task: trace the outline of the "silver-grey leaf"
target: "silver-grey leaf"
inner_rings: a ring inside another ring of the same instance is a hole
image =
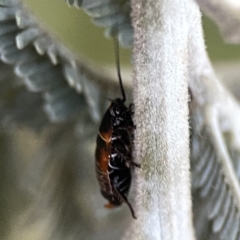
[[[50,120],[54,122],[63,122],[75,119],[83,113],[90,114],[89,118],[96,122],[100,120],[101,112],[105,105],[107,96],[105,97],[106,88],[111,89],[113,93],[116,92],[117,84],[92,67],[88,67],[83,61],[77,60],[75,56],[56,40],[40,27],[37,21],[22,5],[20,1],[4,1],[0,0],[0,57],[3,62],[11,65],[15,72],[23,81],[29,91],[43,94],[49,96],[43,100],[43,107]],[[61,95],[64,91],[65,95]],[[54,97],[50,97],[53,93]]]
[[[193,202],[194,220],[197,239],[202,240],[214,239],[231,240],[239,239],[240,235],[240,219],[239,204],[232,191],[231,190],[231,185],[229,177],[225,175],[221,168],[221,164],[218,153],[215,148],[208,130],[204,123],[201,114],[193,108],[191,114],[191,161],[192,183],[192,192]],[[234,165],[239,165],[239,161],[238,161],[240,154],[233,150],[231,146],[227,147]]]
[[[5,64],[0,63],[0,108],[0,128],[14,126],[17,122],[19,126],[27,126],[36,130],[41,130],[47,123],[47,117],[42,108],[43,104],[43,100],[41,94],[38,93],[36,94],[30,92],[25,88],[21,79],[15,76],[13,72],[11,67]]]
[[[93,22],[97,25],[105,27],[106,29],[105,35],[108,37],[112,35],[116,30],[116,26],[118,30],[118,38],[121,45],[125,47],[132,47],[133,41],[133,29],[131,24],[130,13],[130,2],[127,0],[121,1],[123,0],[82,0],[78,1],[70,0],[66,0],[69,5],[73,5],[84,10],[93,20]]]

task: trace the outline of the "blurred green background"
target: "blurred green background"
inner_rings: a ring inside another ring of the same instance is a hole
[[[111,39],[106,39],[104,36],[104,29],[93,24],[92,23],[90,18],[81,10],[71,7],[67,7],[65,0],[25,0],[35,14],[43,23],[50,30],[65,44],[73,51],[77,54],[88,57],[90,59],[100,64],[108,64],[106,63],[114,64],[114,54]],[[240,46],[230,45],[224,43],[214,23],[204,16],[203,23],[207,48],[210,57],[213,61],[220,60],[218,61],[235,60],[240,59]],[[121,62],[124,64],[129,64],[130,60],[130,50],[122,49],[121,52]]]
[[[104,36],[104,28],[97,26],[93,25],[91,18],[84,13],[81,9],[77,9],[74,7],[69,7],[64,0],[24,0],[28,4],[32,11],[43,24],[60,39],[67,46],[71,49],[74,53],[92,60],[100,64],[114,64],[114,54],[112,40]],[[121,62],[125,64],[130,64],[130,50],[126,49],[121,49]]]

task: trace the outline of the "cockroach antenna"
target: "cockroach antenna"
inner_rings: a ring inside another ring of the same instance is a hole
[[[126,98],[125,92],[123,86],[121,74],[120,69],[120,56],[118,36],[118,27],[116,27],[115,33],[113,38],[114,44],[115,59],[117,71],[118,78],[121,91],[122,95],[122,102],[125,102]]]

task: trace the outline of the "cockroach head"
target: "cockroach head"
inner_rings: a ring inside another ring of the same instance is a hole
[[[126,111],[127,109],[127,108],[124,103],[122,99],[118,98],[114,100],[113,100],[110,107],[111,111],[110,111],[112,116],[116,117],[122,115],[122,113]]]

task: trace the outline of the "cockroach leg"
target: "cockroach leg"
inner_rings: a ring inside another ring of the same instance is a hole
[[[131,212],[133,218],[136,219],[138,218],[136,216],[134,210],[132,207],[132,206],[125,195],[120,193],[116,187],[115,186],[115,190],[116,190],[118,194],[122,199],[128,206]]]

